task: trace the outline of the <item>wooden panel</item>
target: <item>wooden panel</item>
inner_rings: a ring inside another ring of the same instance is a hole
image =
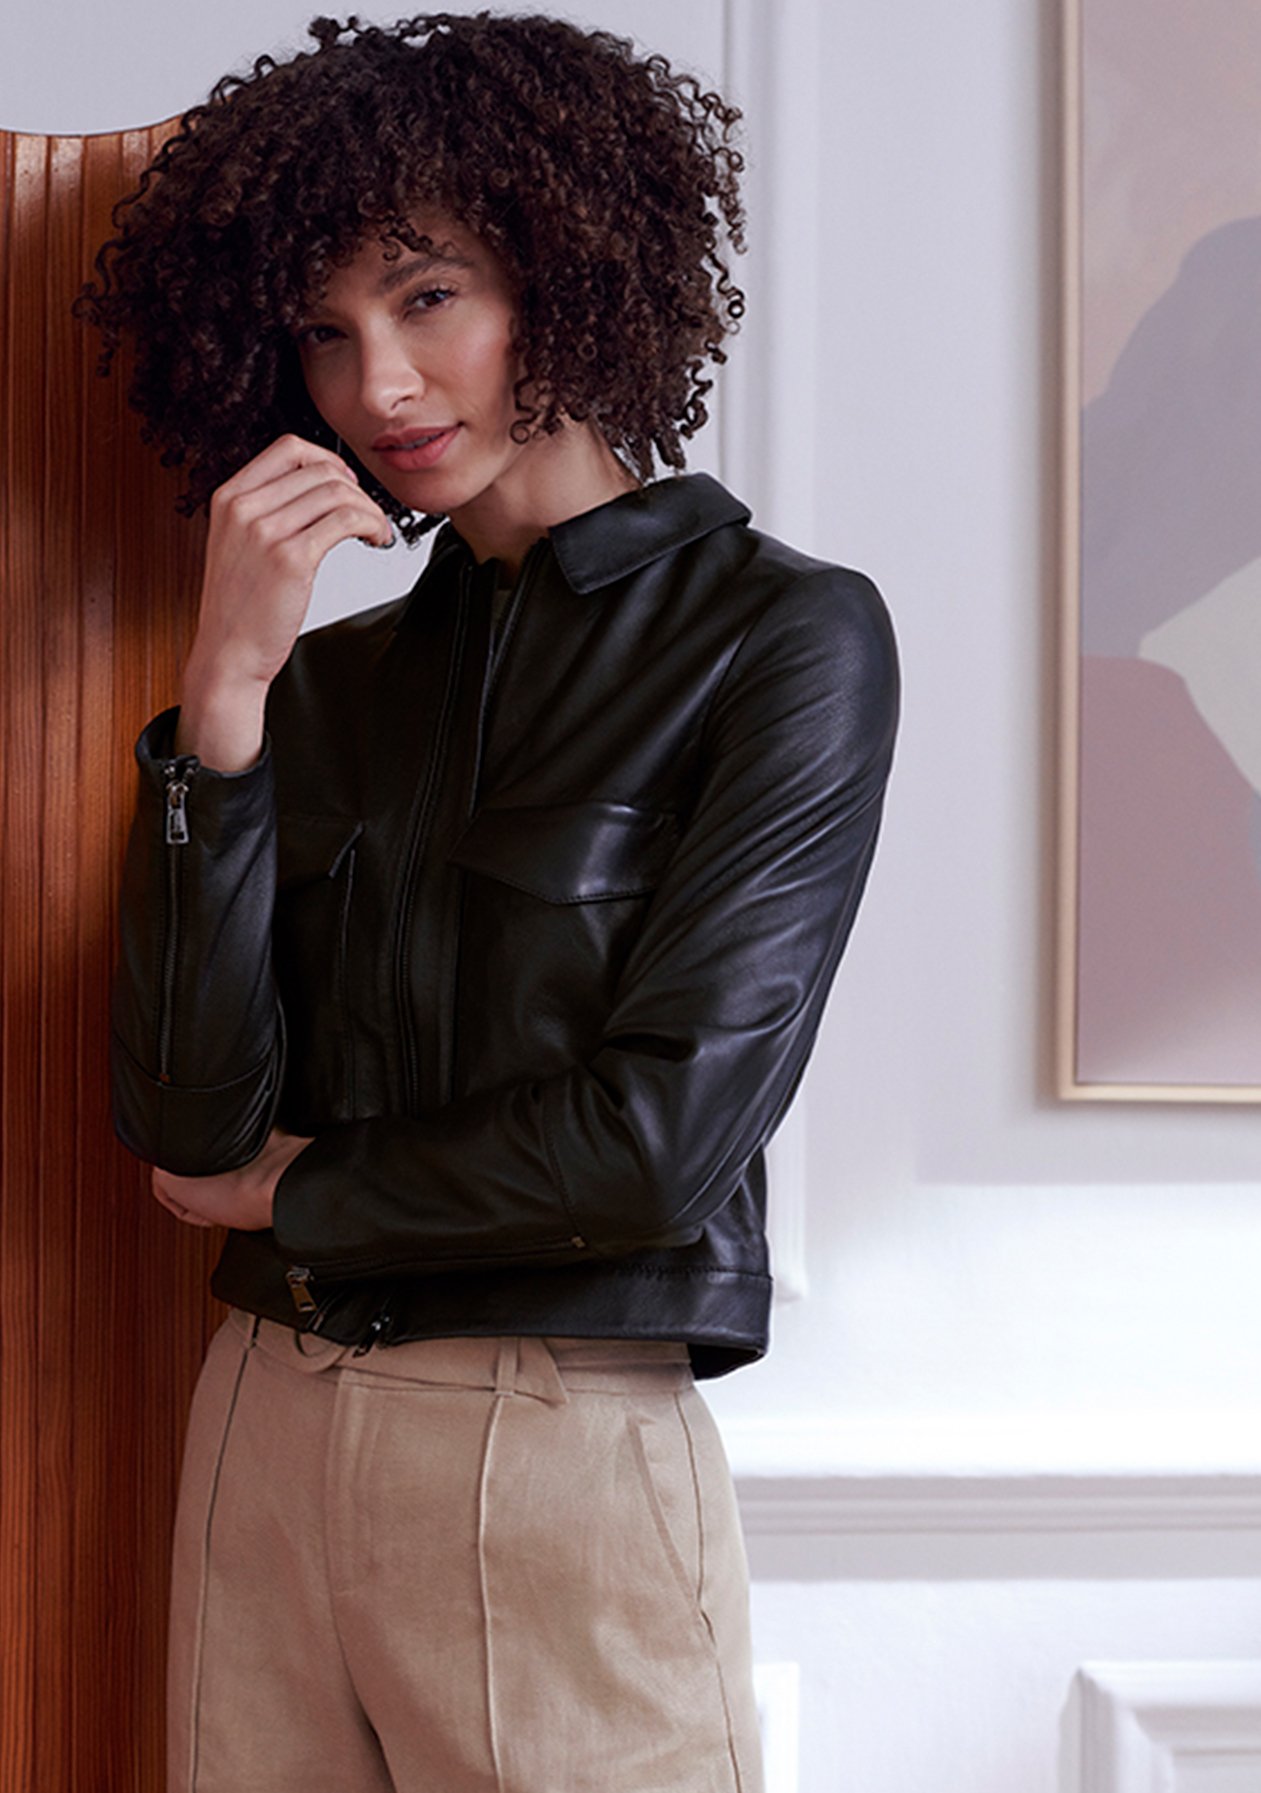
[[[0,228],[0,577],[2,581],[0,769],[0,965],[4,1009],[0,1030],[0,1793],[158,1793],[162,1786],[162,1695],[169,1533],[187,1401],[216,1313],[205,1286],[218,1238],[174,1223],[148,1195],[147,1174],[112,1138],[107,1087],[108,998],[118,874],[136,779],[130,747],[144,720],[175,697],[177,665],[191,635],[204,531],[173,513],[174,488],[124,401],[125,369],[97,378],[98,340],[68,313],[110,216],[169,126],[109,136],[52,139],[0,133],[3,212]]]

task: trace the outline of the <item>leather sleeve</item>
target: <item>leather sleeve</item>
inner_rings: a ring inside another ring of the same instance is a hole
[[[484,1267],[497,1262],[561,1262],[691,1242],[734,1190],[748,1161],[770,1136],[801,1076],[871,863],[897,722],[898,678],[892,631],[876,589],[859,575],[825,568],[805,576],[765,611],[740,644],[704,725],[704,783],[624,970],[600,1047],[587,1062],[558,1075],[481,1093],[421,1118],[374,1118],[326,1130],[292,1162],[276,1189],[276,1242],[288,1260],[334,1276]]]
[[[284,1033],[270,973],[270,927],[275,884],[275,803],[269,746],[253,767],[239,774],[221,774],[172,751],[177,710],[168,710],[149,725],[138,740],[139,792],[125,860],[120,911],[120,947],[112,999],[111,1074],[115,1127],[124,1144],[145,1160],[181,1174],[199,1175],[236,1168],[258,1156],[272,1125],[283,1069]],[[197,942],[197,952],[181,950],[185,941]]]

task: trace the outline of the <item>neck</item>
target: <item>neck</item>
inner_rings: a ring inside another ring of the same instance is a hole
[[[451,511],[449,518],[480,562],[495,557],[515,575],[529,547],[553,526],[637,488],[639,482],[614,456],[603,436],[590,424],[568,423],[552,435],[536,437],[526,444],[506,472],[472,501]]]

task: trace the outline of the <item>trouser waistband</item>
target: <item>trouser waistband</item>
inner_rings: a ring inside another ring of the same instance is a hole
[[[609,1339],[525,1335],[454,1337],[414,1340],[357,1354],[356,1347],[321,1338],[233,1308],[227,1322],[252,1340],[254,1346],[285,1368],[299,1374],[330,1374],[374,1382],[400,1382],[432,1387],[487,1389],[502,1394],[521,1394],[556,1403],[564,1402],[571,1391],[618,1393],[686,1388],[693,1380],[686,1344],[668,1340]]]

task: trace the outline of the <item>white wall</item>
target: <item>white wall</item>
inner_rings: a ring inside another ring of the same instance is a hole
[[[801,1101],[809,1294],[777,1308],[771,1358],[710,1391],[740,1475],[754,1566],[758,1655],[801,1665],[801,1793],[1030,1793],[1128,1786],[1125,1766],[1097,1748],[1080,1782],[1076,1670],[1086,1661],[1261,1657],[1261,1194],[1256,1110],[1059,1104],[1049,1096],[1057,262],[1056,0],[972,0],[966,8],[875,0],[707,0],[678,5],[611,0],[582,10],[748,86],[763,252],[749,278],[779,309],[742,346],[759,360],[734,374],[714,447],[765,523],[875,575],[895,611],[905,662],[905,724],[871,888]],[[286,0],[183,9],[155,0],[104,8],[55,0],[13,22],[29,43],[0,73],[0,125],[35,130],[96,130],[170,115],[240,54],[296,37],[305,9]],[[1242,1744],[1212,1787],[1261,1787],[1259,1757]],[[760,404],[772,421],[769,453],[753,454],[738,423]],[[1201,1733],[1226,1750],[1218,1705],[1188,1693]],[[381,557],[357,555],[390,590],[406,580]],[[1198,1768],[1173,1765],[1165,1785],[1208,1787]]]
[[[881,852],[806,1093],[810,1138],[811,1299],[783,1313],[774,1357],[722,1396],[723,1412],[832,1413],[846,1426],[951,1414],[1000,1452],[1033,1415],[1048,1462],[1076,1452],[1143,1464],[1175,1446],[1180,1425],[1221,1412],[1221,1453],[1259,1463],[1261,1119],[1257,1111],[1060,1104],[1049,1096],[1053,612],[1055,604],[1056,46],[1051,3],[976,0],[967,8],[890,8],[865,0],[823,10],[824,148],[821,395],[816,396],[817,546],[872,571],[886,590],[899,626],[905,665],[905,722]],[[931,1453],[949,1463],[956,1449],[944,1438]],[[1152,1414],[1140,1437],[1134,1409]]]

